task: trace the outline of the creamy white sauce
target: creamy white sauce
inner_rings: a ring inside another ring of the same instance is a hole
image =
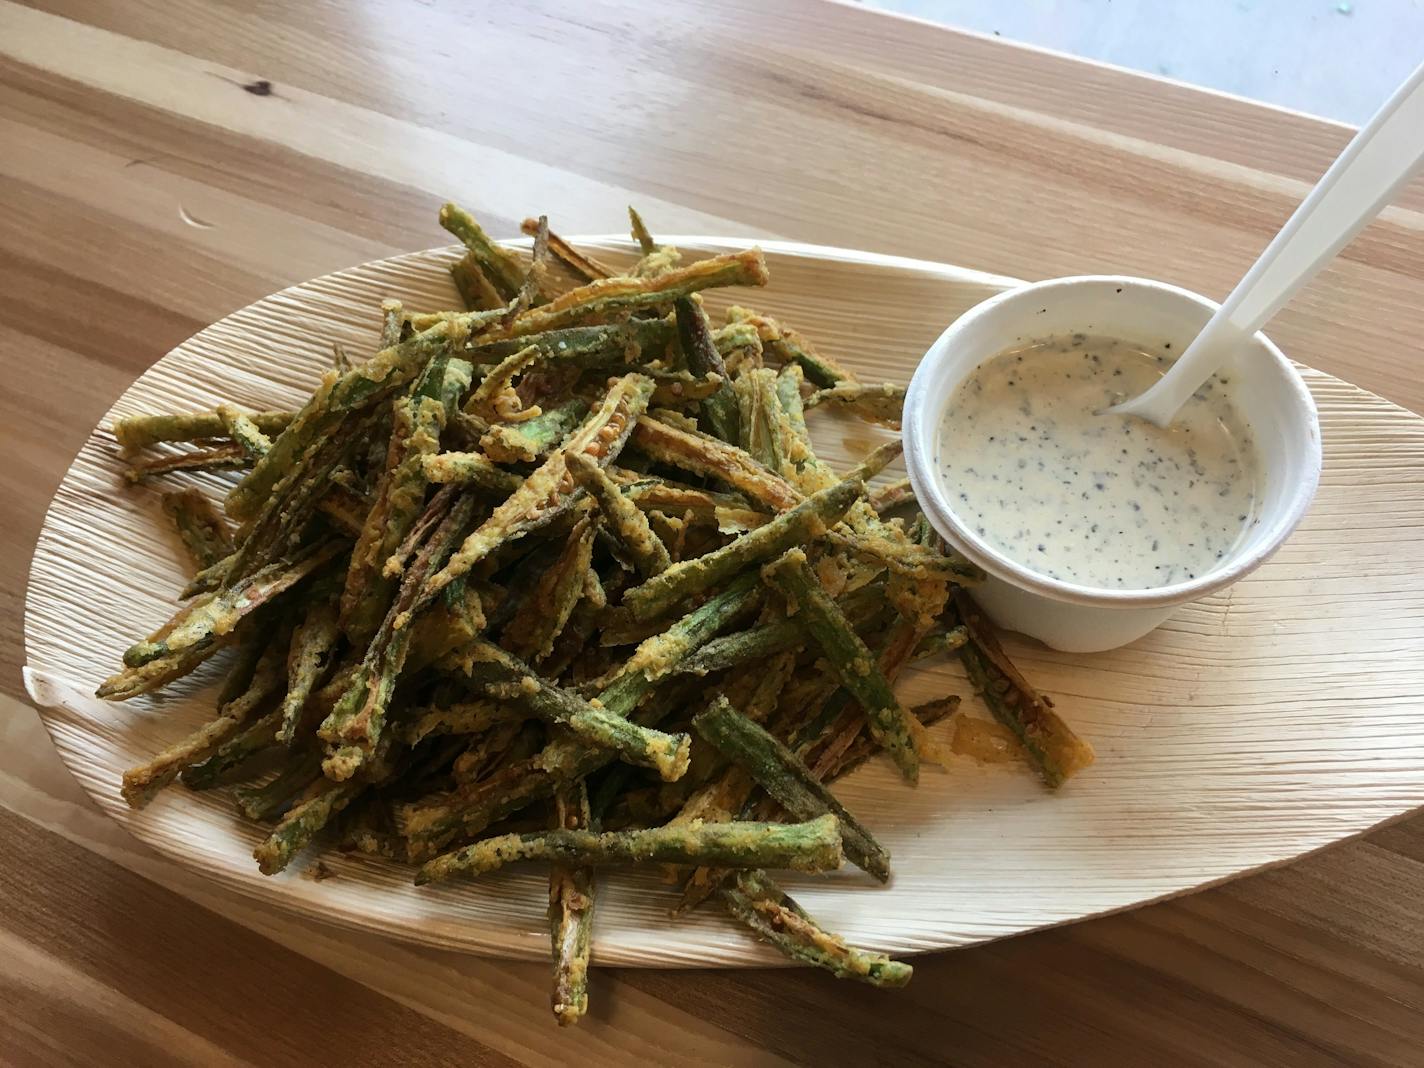
[[[1147,589],[1195,579],[1217,567],[1256,518],[1259,466],[1249,429],[1226,395],[1228,382],[1219,376],[1200,389],[1166,430],[1134,417],[1095,415],[1102,409],[1143,391],[1164,373],[1171,360],[1114,339],[1078,334],[1048,338],[1000,354],[978,367],[950,399],[941,422],[935,462],[956,515],[984,541],[1009,558],[1045,576],[1080,585],[1103,588]]]

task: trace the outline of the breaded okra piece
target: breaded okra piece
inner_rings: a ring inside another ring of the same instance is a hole
[[[742,768],[796,819],[807,820],[829,813],[837,817],[846,858],[882,882],[889,880],[889,853],[859,821],[855,819],[795,754],[765,729],[735,709],[724,696],[720,696],[694,717],[693,725],[700,735]]]
[[[816,872],[836,870],[843,860],[839,829],[835,816],[827,815],[801,823],[738,822],[682,825],[616,832],[566,831],[561,830],[502,836],[478,842],[425,863],[414,877],[418,885],[447,880],[458,875],[479,876],[519,860],[540,859],[592,865],[650,862],[758,869],[765,868]]]
[[[587,1011],[589,967],[596,879],[592,866],[555,863],[550,868],[548,915],[553,963],[551,1007],[559,1026],[575,1025]],[[561,786],[555,794],[553,823],[556,830],[573,832],[594,830],[586,784],[579,780]]]
[[[863,707],[873,736],[884,747],[907,781],[913,783],[918,779],[918,758],[914,744],[915,728],[878,666],[874,656],[812,574],[803,551],[796,547],[762,570],[764,579],[782,593],[792,614],[823,649],[827,660],[845,687]]]
[[[708,428],[717,437],[729,443],[737,443],[740,436],[738,403],[721,356],[713,339],[712,331],[705,312],[699,303],[688,297],[681,297],[673,304],[680,345],[689,371],[696,375],[714,374],[723,381],[714,394],[702,401],[702,414],[706,419]]]
[[[464,662],[470,679],[490,697],[522,705],[544,721],[568,729],[582,744],[610,749],[626,762],[655,769],[665,781],[677,780],[686,770],[690,752],[690,737],[685,734],[673,735],[634,724],[615,708],[606,708],[602,700],[591,702],[549,680],[539,677],[529,666],[491,642],[478,640]]]
[[[821,537],[864,494],[863,482],[847,480],[815,494],[764,525],[705,555],[682,561],[625,594],[623,602],[637,619],[650,619],[686,598],[724,581],[750,566],[776,557],[790,549]]]
[[[829,971],[838,978],[850,978],[876,986],[892,988],[903,987],[911,978],[913,967],[880,954],[858,950],[847,945],[842,938],[820,928],[808,914],[762,871],[742,871],[721,888],[718,893],[727,910],[760,937],[791,959]]]
[[[201,570],[212,566],[233,552],[233,539],[225,521],[204,495],[193,487],[184,490],[162,494],[161,503],[163,511],[171,520],[188,555],[197,569]]]
[[[666,547],[653,531],[645,515],[621,490],[598,464],[584,454],[572,453],[566,457],[569,469],[576,482],[592,496],[607,527],[623,546],[643,576],[649,579],[665,570],[672,564]]]

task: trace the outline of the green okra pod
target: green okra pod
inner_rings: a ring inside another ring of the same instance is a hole
[[[808,410],[824,405],[846,408],[866,419],[898,429],[901,422],[906,387],[890,383],[873,384],[854,382],[842,382],[832,387],[819,390],[806,399],[805,406]]]
[[[233,552],[232,536],[225,521],[210,502],[197,489],[190,489],[162,494],[161,503],[163,511],[172,521],[188,555],[197,569],[201,570],[212,566]]]
[[[576,523],[559,555],[537,580],[532,591],[523,601],[500,637],[511,652],[526,659],[541,660],[548,656],[584,591],[590,567],[597,528],[591,517],[585,516]],[[569,462],[582,461],[598,471],[597,466],[582,454],[570,454]]]
[[[231,405],[221,403],[215,409],[223,423],[228,437],[243,450],[249,460],[254,463],[261,459],[270,450],[272,442],[252,418]]]
[[[246,452],[237,444],[223,444],[210,447],[151,457],[133,463],[124,472],[125,479],[131,483],[137,483],[154,476],[187,471],[207,471],[236,470],[249,467],[251,462]]]
[[[184,769],[179,776],[184,785],[196,790],[207,789],[218,785],[250,759],[275,746],[277,728],[280,722],[280,713],[272,712],[263,716],[227,740],[205,759]]]
[[[573,488],[572,476],[567,472],[566,452],[586,452],[603,465],[613,461],[627,439],[634,422],[645,408],[652,389],[651,381],[642,375],[630,374],[614,381],[599,408],[533,473],[469,536],[441,570],[431,578],[420,600],[426,601],[495,550],[520,537],[569,504]]]
[[[777,512],[792,508],[804,497],[779,474],[768,469],[740,448],[710,436],[677,428],[646,416],[637,421],[633,434],[633,443],[640,452],[657,462],[670,464],[702,476],[718,479],[746,495],[750,500],[762,502]]]
[[[655,769],[666,782],[677,779],[686,771],[691,743],[687,734],[672,735],[636,725],[617,708],[607,708],[601,700],[588,701],[576,694],[536,675],[533,669],[491,642],[477,641],[466,662],[469,677],[493,698],[520,704],[545,721],[566,728],[584,744],[611,749],[627,762]]]
[[[597,279],[615,276],[617,271],[580,251],[556,233],[549,231],[547,237],[549,250],[555,257],[584,281],[592,281]],[[521,222],[521,232],[533,237],[539,230],[539,220],[527,218]]]
[[[734,390],[740,409],[740,446],[755,459],[773,471],[784,473],[788,469],[790,445],[783,427],[776,390],[777,374],[769,368],[745,368],[739,373]]]
[[[437,356],[429,363],[410,396],[396,401],[386,468],[351,557],[341,598],[341,623],[348,637],[358,644],[369,640],[385,613],[397,583],[397,577],[386,574],[386,562],[401,545],[422,513],[428,481],[424,460],[438,452],[445,423],[471,379],[471,366],[465,361]]]
[[[225,437],[227,432],[224,420],[216,411],[196,412],[121,417],[113,422],[112,431],[125,456],[131,455],[142,448],[164,442],[181,442],[207,440]],[[253,412],[249,417],[261,433],[268,435],[278,434],[294,419],[296,412],[281,410]]]
[[[434,484],[471,484],[507,496],[520,487],[523,481],[519,476],[498,467],[485,456],[477,452],[447,452],[422,457],[425,479]]]
[[[322,766],[326,776],[340,782],[350,778],[373,758],[382,742],[388,708],[411,645],[413,630],[411,624],[417,601],[429,578],[446,560],[471,519],[477,502],[466,494],[449,500],[443,519],[426,540],[403,578],[396,596],[349,685],[318,730],[319,736],[336,747]]]
[[[796,648],[805,642],[804,629],[796,620],[786,619],[759,624],[747,630],[726,635],[710,641],[694,654],[680,661],[677,669],[680,673],[702,675],[748,663]],[[847,618],[864,619],[870,617],[883,598],[882,587],[869,585],[847,593],[837,602]]]
[[[882,882],[889,880],[889,853],[858,820],[854,818],[797,756],[770,733],[732,707],[725,697],[720,696],[693,718],[693,725],[701,736],[741,767],[796,819],[806,820],[829,813],[837,817],[846,858]]]
[[[776,557],[790,549],[821,537],[864,494],[863,482],[848,480],[813,495],[768,523],[703,556],[682,561],[624,594],[624,601],[637,619],[651,618],[684,599],[725,580],[753,565]]]
[[[514,702],[483,699],[413,709],[396,727],[397,738],[411,747],[428,738],[447,735],[473,735],[482,733],[496,726],[524,721],[527,714],[523,708]]]
[[[678,826],[616,832],[569,831],[561,830],[502,836],[478,842],[425,863],[416,874],[417,885],[441,881],[460,875],[479,876],[520,860],[539,859],[593,865],[651,862],[682,864],[706,864],[732,868],[770,868],[817,872],[837,869],[842,863],[841,841],[836,817],[828,815],[802,823],[740,822]]]
[[[868,482],[903,453],[903,442],[899,439],[881,444],[874,449],[858,464],[846,474],[845,478],[853,478]]]
[[[440,208],[439,224],[464,244],[480,269],[505,301],[510,301],[519,293],[525,273],[518,257],[491,239],[469,213],[451,202]]]
[[[968,642],[958,650],[970,680],[995,718],[1015,735],[1028,759],[1046,785],[1056,789],[1070,776],[1093,762],[1095,757],[1091,746],[1076,735],[1053,709],[1050,701],[1035,691],[1008,660],[988,623],[984,621],[967,595],[958,592],[955,597],[956,606],[968,632]]]
[[[330,666],[340,635],[337,607],[333,601],[323,598],[312,604],[294,632],[287,662],[287,689],[278,712],[277,742],[290,746],[296,740],[308,699]]]
[[[464,256],[450,265],[449,270],[453,281],[467,310],[476,311],[503,310],[506,302],[481,268],[479,259],[471,252],[467,250]]]
[[[335,782],[322,778],[312,784],[301,799],[284,815],[269,837],[257,846],[253,854],[263,875],[273,875],[285,869],[291,861],[328,823],[367,787],[365,782]]]
[[[562,403],[543,411],[538,416],[519,423],[498,423],[492,426],[479,438],[479,444],[485,455],[494,463],[531,463],[543,458],[563,441],[585,418],[589,410],[589,403],[581,397],[574,397]],[[518,480],[510,476],[517,486]]]
[[[553,962],[551,1007],[560,1027],[575,1024],[587,1012],[589,965],[592,941],[592,925],[596,886],[594,870],[589,866],[556,863],[550,869],[548,914]],[[560,786],[554,797],[554,828],[565,831],[594,831],[586,784],[581,780]]]
[[[642,511],[628,498],[597,463],[582,453],[574,453],[567,456],[568,467],[576,482],[593,497],[606,524],[626,550],[643,576],[649,578],[666,570],[672,564],[666,548],[653,531]]]
[[[712,256],[683,267],[648,277],[619,277],[600,279],[565,293],[547,304],[524,311],[502,332],[505,336],[518,337],[574,325],[586,318],[657,307],[706,288],[740,285],[764,286],[769,278],[761,249],[753,248],[740,252]]]
[[[460,834],[471,836],[538,799],[550,796],[556,783],[592,774],[615,759],[607,749],[586,746],[574,739],[557,739],[528,761],[505,768],[489,780],[435,800],[404,805],[399,811],[404,831],[411,840],[413,853],[427,855]],[[645,703],[658,678],[670,671],[680,657],[688,655],[757,603],[759,595],[757,575],[749,572],[672,625],[667,631],[645,641],[598,696],[606,711],[630,718],[641,726],[652,727],[670,712],[679,691],[674,687],[668,695],[655,694]]]
[[[830,665],[845,687],[862,706],[873,736],[886,750],[906,780],[913,783],[918,778],[918,758],[914,744],[916,726],[894,695],[874,656],[812,574],[803,551],[798,548],[790,550],[763,570],[763,577],[785,597],[792,614],[821,647]]]
[[[715,343],[708,319],[700,304],[689,297],[682,297],[673,303],[680,345],[689,371],[696,375],[714,374],[723,381],[714,394],[702,401],[702,412],[712,433],[726,442],[737,443],[740,436],[738,402],[730,384],[724,363]]]
[[[469,318],[446,319],[404,341],[380,351],[367,361],[339,378],[333,373],[325,377],[299,413],[273,441],[272,447],[227,496],[227,513],[237,520],[253,519],[281,480],[301,467],[302,458],[311,454],[324,439],[331,437],[350,416],[390,396],[415,378],[434,355],[450,352],[463,344],[469,333]]]
[[[538,346],[544,363],[585,368],[601,368],[617,364],[644,363],[660,357],[676,336],[675,325],[661,317],[585,326],[563,327],[496,340],[479,339],[463,351],[462,355],[477,365],[496,364],[527,346]]]
[[[801,389],[805,379],[801,366],[793,362],[785,364],[777,375],[776,392],[785,444],[784,468],[782,474],[802,492],[811,493],[833,484],[838,480],[833,470],[816,456],[804,415],[804,404]]]
[[[847,945],[843,939],[820,928],[808,914],[762,871],[744,871],[737,874],[717,892],[728,911],[761,938],[793,960],[821,968],[840,978],[850,978],[876,986],[894,988],[903,987],[911,978],[913,967],[880,954],[858,950]]]
[[[136,643],[125,652],[124,661],[128,667],[138,667],[152,660],[178,653],[196,644],[227,635],[246,617],[293,587],[334,556],[341,549],[338,544],[329,543],[307,549],[293,559],[276,562],[231,585],[184,606],[173,619],[171,629],[161,638]]]
[[[807,380],[820,387],[829,388],[843,382],[855,382],[856,378],[850,371],[833,359],[821,353],[803,336],[786,328],[775,320],[738,306],[731,306],[726,314],[730,323],[750,323],[756,327],[763,345],[763,351],[774,360],[783,365],[794,362],[800,366]]]
[[[238,810],[250,820],[264,822],[277,817],[321,778],[320,757],[316,752],[305,752],[297,755],[266,782],[258,786],[240,787],[234,792]]]
[[[127,770],[122,777],[121,794],[130,806],[137,808],[146,804],[165,786],[172,782],[185,767],[205,760],[248,723],[259,707],[277,692],[283,680],[287,641],[277,640],[269,644],[260,657],[244,691],[221,707],[218,716],[187,737],[169,746],[143,765]]]

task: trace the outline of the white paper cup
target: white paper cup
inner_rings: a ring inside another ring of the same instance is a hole
[[[1088,333],[1140,343],[1150,351],[1183,351],[1218,307],[1214,302],[1183,288],[1127,276],[1083,276],[1050,280],[1009,290],[981,303],[952,323],[926,352],[910,384],[904,404],[903,433],[908,474],[925,515],[948,543],[986,571],[990,579],[974,591],[977,602],[998,625],[1039,639],[1057,649],[1079,652],[1099,651],[1126,644],[1155,628],[1178,606],[1227,587],[1260,565],[1279,547],[1305,514],[1317,488],[1321,464],[1320,425],[1313,400],[1294,367],[1265,335],[1258,332],[1227,370],[1229,398],[1250,426],[1260,456],[1263,480],[1258,521],[1215,568],[1189,581],[1148,589],[1103,589],[1051,579],[1006,556],[979,537],[955,514],[950,494],[932,460],[943,413],[956,389],[976,367],[1005,350],[1056,334]]]

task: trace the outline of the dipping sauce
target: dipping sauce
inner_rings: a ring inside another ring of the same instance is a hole
[[[1226,557],[1258,515],[1259,467],[1249,428],[1231,404],[1220,375],[1201,388],[1166,430],[1135,417],[1093,414],[1147,389],[1170,366],[1170,359],[1117,339],[1077,334],[1047,338],[1002,353],[981,365],[956,391],[942,417],[935,461],[957,517],[995,550],[1046,577],[1089,587],[1147,589],[1200,578]]]

